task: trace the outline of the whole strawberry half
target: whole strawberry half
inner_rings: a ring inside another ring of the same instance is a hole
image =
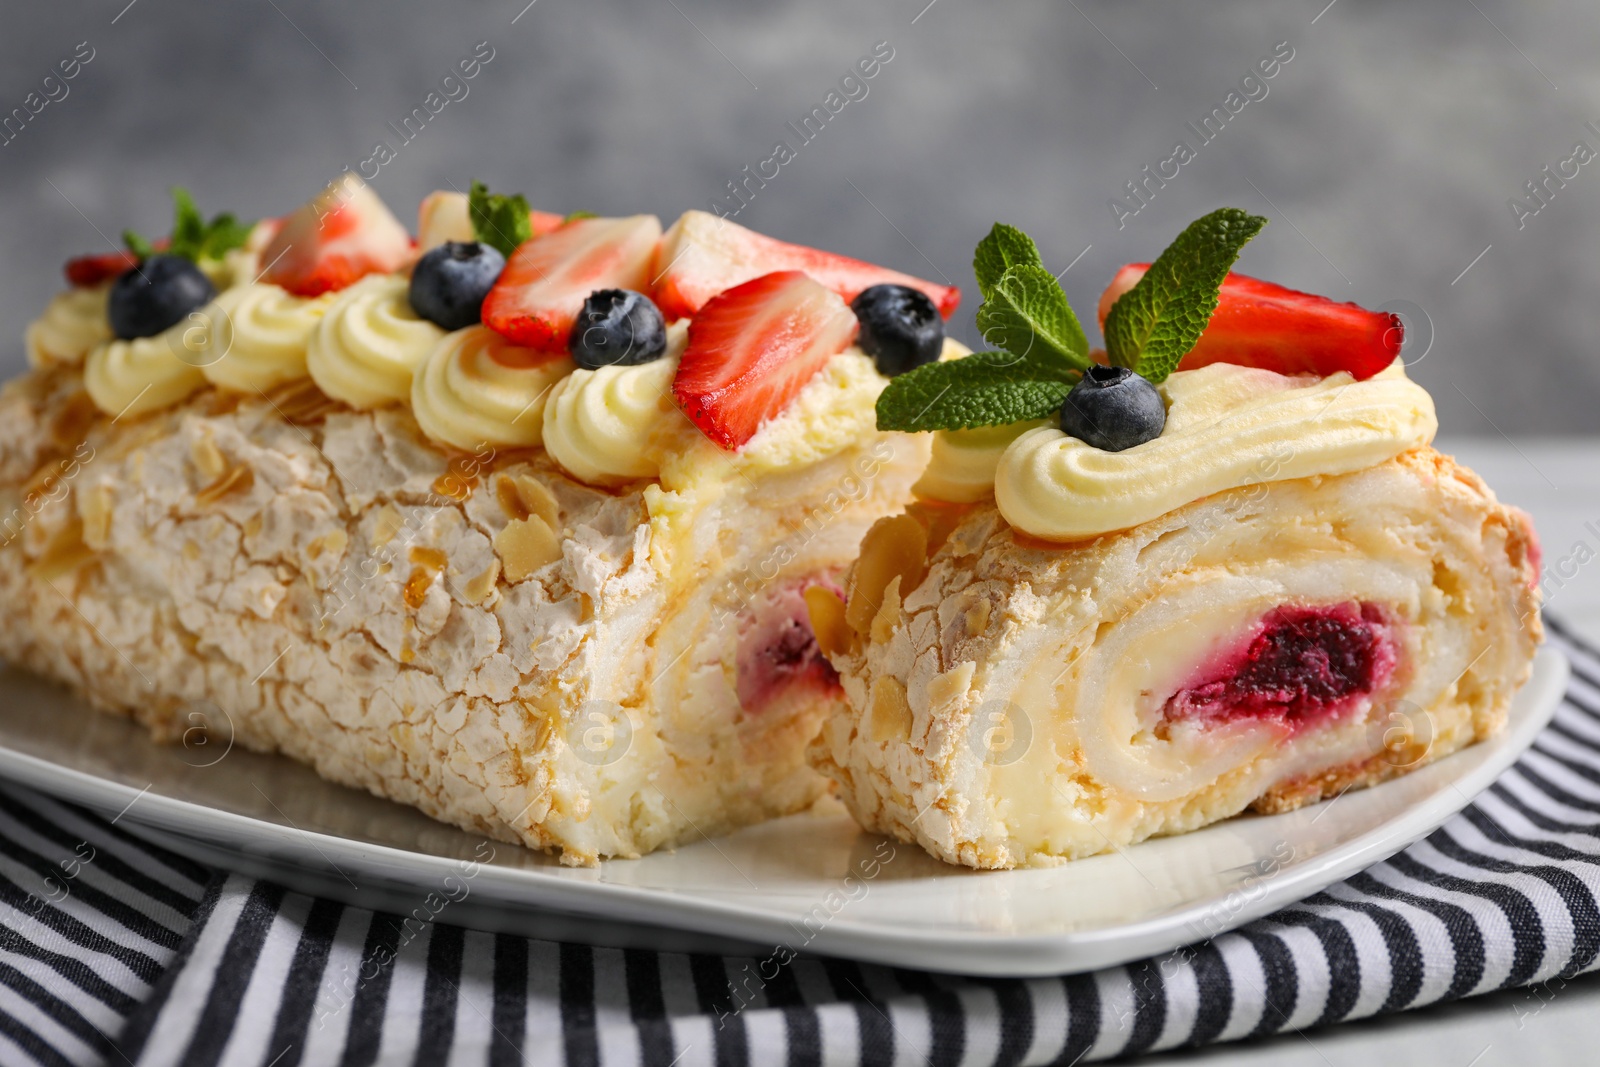
[[[782,412],[813,376],[852,342],[857,326],[855,315],[840,296],[802,271],[779,271],[750,280],[708,300],[689,325],[688,342],[674,379],[673,392],[686,415],[712,440],[727,450],[737,450],[750,440],[764,421]]]
[[[930,297],[944,318],[951,316],[960,301],[959,290],[868,263],[767,237],[705,211],[688,211],[677,220],[662,239],[656,268],[655,299],[668,321],[694,314],[712,297],[742,283],[773,271],[803,271],[846,301],[851,301],[863,290],[881,283],[899,284],[920,290]]]
[[[1302,374],[1328,375],[1345,370],[1359,380],[1369,378],[1390,366],[1401,349],[1405,330],[1398,316],[1332,300],[1230,272],[1221,286],[1218,306],[1194,348],[1182,358],[1177,369],[1188,370],[1219,362],[1256,367],[1287,375]],[[1140,280],[1150,265],[1138,263],[1123,266],[1100,298],[1098,313],[1102,330],[1113,303]]]
[[[393,272],[408,262],[414,253],[410,235],[368,185],[350,177],[336,181],[315,198],[286,217],[281,227],[260,253],[260,261],[266,265],[261,279],[299,296],[310,297],[345,288],[368,274]]]
[[[483,323],[519,345],[551,352],[565,351],[576,318],[589,294],[602,289],[648,290],[651,266],[662,233],[659,221],[652,215],[619,218],[584,218],[570,221],[551,232],[530,239],[516,249],[482,306]]]

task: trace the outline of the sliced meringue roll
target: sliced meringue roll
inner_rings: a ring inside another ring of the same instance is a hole
[[[1211,494],[1138,525],[1084,541],[1052,544],[1016,530],[993,504],[919,504],[869,531],[843,599],[811,596],[813,627],[840,673],[850,709],[825,725],[811,756],[864,827],[915,842],[946,861],[989,869],[1043,864],[1116,849],[1156,835],[1187,831],[1250,809],[1278,812],[1415,769],[1499,731],[1538,644],[1537,543],[1526,515],[1499,503],[1478,477],[1430,447],[1418,447],[1363,470],[1254,484]]]

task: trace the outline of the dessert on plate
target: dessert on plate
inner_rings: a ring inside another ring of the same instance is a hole
[[[1405,375],[1399,320],[1229,272],[1241,248],[1267,221],[1225,208],[1191,225],[1154,263],[1124,267],[1099,304],[1107,350],[1091,352],[1064,295],[1025,234],[999,224],[978,248],[979,324],[994,350],[925,366],[895,379],[877,400],[879,429],[929,433],[933,455],[910,507],[872,526],[841,590],[819,585],[805,590],[817,639],[840,674],[848,708],[826,721],[811,754],[863,827],[917,843],[947,861],[985,869],[1044,864],[1120,848],[1155,835],[1184,832],[1243,811],[1279,812],[1412,770],[1497,732],[1539,642],[1537,541],[1526,514],[1501,504],[1476,475],[1430,447],[1437,425],[1431,397]]]
[[[199,726],[484,834],[558,852],[569,864],[640,853],[806,807],[826,788],[804,751],[835,699],[837,679],[808,629],[806,590],[835,587],[869,524],[904,507],[927,459],[928,437],[875,429],[875,401],[891,375],[939,358],[958,291],[868,264],[775,240],[698,211],[663,229],[655,217],[555,216],[481,187],[427,197],[415,240],[367,186],[347,177],[287,217],[246,225],[225,214],[207,221],[180,190],[172,235],[67,264],[70,285],[26,331],[31,370],[0,391],[0,653],[173,740]]]

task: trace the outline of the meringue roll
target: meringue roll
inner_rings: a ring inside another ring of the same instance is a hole
[[[537,350],[479,323],[446,330],[412,304],[424,258],[374,195],[336,188],[285,220],[260,223],[230,269],[204,259],[218,289],[214,301],[156,334],[114,339],[106,311],[115,294],[92,257],[68,273],[98,280],[55,299],[26,335],[35,370],[0,388],[0,654],[173,741],[200,725],[243,747],[288,755],[334,781],[365,789],[479,833],[558,853],[566,864],[633,856],[806,808],[828,788],[805,759],[806,746],[838,699],[838,680],[810,632],[805,596],[813,586],[835,590],[867,527],[904,506],[928,458],[927,439],[875,429],[873,403],[888,381],[857,345],[845,295],[828,288],[809,301],[849,328],[826,347],[782,304],[719,322],[680,296],[674,320],[610,365],[578,365],[575,346]],[[627,285],[594,241],[563,259],[562,216],[533,212],[520,250],[561,286],[509,292],[534,318],[571,324],[581,305]],[[682,360],[715,361],[724,349],[697,354],[690,335],[698,325],[726,345],[753,386],[737,412],[751,431],[735,448],[713,442],[690,421],[674,390]],[[717,248],[694,259],[696,275],[665,259],[657,271],[710,296],[794,260],[825,266],[837,258],[768,241],[754,258],[724,263]],[[423,247],[476,241],[466,197],[440,192],[423,205]],[[777,343],[806,345],[807,375],[766,360],[767,336],[745,336],[746,322],[773,323]],[[845,291],[892,272],[841,259]],[[660,316],[650,291],[630,306]],[[756,240],[732,223],[719,238]]]
[[[936,444],[934,465],[917,486],[926,499],[869,530],[840,599],[813,595],[813,625],[841,678],[849,709],[826,722],[811,755],[863,827],[916,843],[948,862],[989,869],[1045,864],[1120,848],[1156,835],[1185,832],[1247,810],[1279,812],[1407,772],[1499,731],[1539,641],[1536,539],[1525,514],[1501,504],[1477,476],[1431,448],[1432,405],[1398,367],[1360,383],[1343,374],[1316,379],[1223,365],[1174,374],[1163,387],[1169,418],[1161,438],[1119,453],[1103,453],[1045,426]],[[986,469],[973,455],[992,449]]]

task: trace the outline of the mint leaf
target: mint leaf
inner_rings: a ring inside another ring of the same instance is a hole
[[[171,190],[174,206],[174,219],[168,251],[173,254],[194,260],[198,259],[206,234],[206,224],[190,193],[181,187],[175,187]]]
[[[469,194],[469,211],[476,239],[510,257],[516,248],[532,236],[528,201],[520,194],[513,195],[491,194],[483,182],[473,181]]]
[[[1268,220],[1233,208],[1221,208],[1190,224],[1158,258],[1135,286],[1119,298],[1108,313],[1104,331],[1110,362],[1136,371],[1155,384],[1163,381],[1198,341],[1217,306],[1220,287],[1244,244],[1257,235]]]
[[[1081,371],[1089,367],[1087,339],[1058,282],[1044,267],[1034,264],[1019,264],[1009,268],[992,286],[977,313],[976,320],[987,344],[1015,354],[1060,362],[1063,370],[1071,368]]]
[[[978,244],[974,254],[973,269],[982,296],[987,300],[993,289],[1010,267],[1026,265],[1043,267],[1043,261],[1034,242],[1022,230],[996,221],[989,234]]]
[[[253,223],[240,222],[230,213],[221,213],[213,218],[208,225],[200,245],[199,254],[204,258],[219,259],[227,252],[245,245],[254,227]]]
[[[122,235],[125,246],[141,261],[155,254],[155,249],[151,243],[136,232],[130,229],[125,229]]]
[[[219,259],[227,252],[245,244],[254,225],[250,223],[241,223],[230,213],[219,214],[208,223],[204,220],[191,194],[181,187],[173,187],[172,192],[174,204],[174,221],[167,244],[161,249],[134,231],[125,229],[122,236],[125,244],[141,261],[159,252],[183,257],[195,262],[203,258]]]
[[[1049,417],[1057,413],[1078,375],[1054,361],[1004,352],[983,352],[950,361],[927,364],[892,379],[876,401],[877,429],[913,432],[947,429],[967,429]]]

